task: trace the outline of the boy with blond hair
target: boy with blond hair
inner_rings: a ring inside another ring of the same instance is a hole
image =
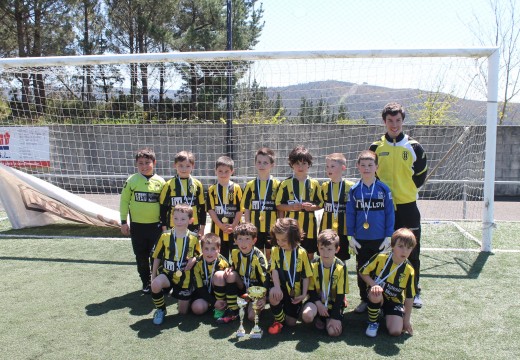
[[[340,242],[337,257],[344,261],[350,258],[349,248],[347,236],[346,217],[346,206],[348,199],[349,190],[353,185],[353,183],[342,178],[343,173],[346,169],[346,159],[344,155],[340,153],[334,153],[326,156],[326,173],[330,180],[324,181],[321,186],[324,206],[324,210],[320,226],[320,230],[333,229],[339,236]]]

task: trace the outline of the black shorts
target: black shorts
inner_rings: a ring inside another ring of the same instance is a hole
[[[397,303],[391,300],[385,298],[383,302],[382,311],[385,316],[389,315],[393,315],[397,316],[404,317],[404,305],[400,303]]]
[[[317,246],[317,239],[315,238],[311,239],[306,237],[304,237],[300,245],[309,253],[316,253],[318,249]]]
[[[170,282],[172,290],[172,296],[177,299],[180,300],[191,300],[193,297],[194,289],[192,288],[183,288],[178,284],[172,284],[170,280]]]
[[[303,302],[301,302],[297,304],[293,304],[291,300],[293,300],[292,299],[289,294],[285,289],[284,285],[282,289],[283,295],[283,300],[282,298],[283,305],[283,309],[286,315],[287,315],[293,318],[298,319],[301,313],[303,306]]]
[[[257,235],[257,241],[255,245],[258,249],[263,250],[264,248],[267,250],[272,248],[271,239],[270,233],[263,232],[259,232]]]
[[[345,261],[349,259],[350,259],[349,246],[347,235],[339,235],[340,241],[340,248],[337,254],[336,255],[340,260]]]

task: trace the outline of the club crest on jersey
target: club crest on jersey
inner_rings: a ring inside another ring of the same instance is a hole
[[[407,151],[403,151],[402,156],[403,160],[407,160],[408,158],[408,153]]]

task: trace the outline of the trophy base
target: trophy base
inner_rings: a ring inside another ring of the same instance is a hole
[[[252,330],[250,334],[249,333],[249,338],[254,339],[258,339],[262,338],[263,332],[262,330],[260,330],[258,331],[253,332]]]
[[[238,338],[245,337],[246,334],[244,330],[243,332],[241,331],[237,331],[236,336]]]

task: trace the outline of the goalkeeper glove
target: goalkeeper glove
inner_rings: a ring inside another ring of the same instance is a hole
[[[361,248],[361,246],[352,235],[348,237],[349,246],[351,253],[358,255],[358,251],[357,249]]]
[[[385,253],[390,249],[391,245],[391,237],[386,237],[382,243],[381,244],[379,248],[380,251]]]

